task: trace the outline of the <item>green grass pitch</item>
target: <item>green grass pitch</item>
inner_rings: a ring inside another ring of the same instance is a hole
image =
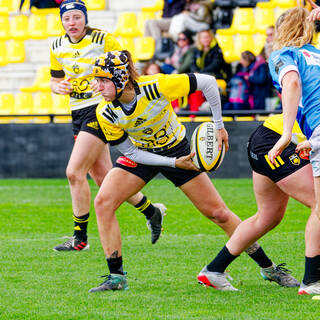
[[[83,252],[58,253],[53,251],[53,247],[62,241],[61,236],[72,234],[71,204],[67,180],[30,180],[0,180],[0,319],[76,319],[246,319],[319,319],[320,301],[311,300],[311,296],[298,296],[296,288],[283,288],[274,283],[264,281],[260,275],[258,266],[243,253],[228,269],[234,280],[233,285],[242,291],[236,292],[220,292],[197,284],[197,275],[204,265],[212,260],[228,239],[219,228],[201,215],[179,189],[174,188],[167,180],[153,180],[143,191],[154,202],[163,202],[168,208],[163,235],[157,244],[151,245],[149,232],[146,227],[144,216],[127,204],[122,205],[117,214],[122,232],[124,267],[128,273],[129,291],[89,294],[87,290],[103,281],[98,276],[108,273],[97,231],[96,221],[93,208],[89,225],[90,250]],[[279,226],[259,241],[275,263],[285,262],[299,280],[303,278],[304,264],[304,227],[310,210],[291,200],[285,218]],[[250,179],[228,180],[214,180],[215,185],[230,208],[243,219],[255,213],[256,207]],[[93,196],[98,189],[92,184]]]

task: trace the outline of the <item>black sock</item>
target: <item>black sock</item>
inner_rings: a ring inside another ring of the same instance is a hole
[[[272,262],[267,256],[263,250],[262,247],[259,247],[254,253],[248,254],[261,268],[266,268],[272,266]]]
[[[320,280],[320,255],[318,255],[314,257],[305,257],[305,272],[303,280],[303,283],[307,285],[309,284],[317,281]]]
[[[230,263],[235,260],[238,256],[235,256],[231,254],[226,246],[223,247],[223,248],[218,254],[213,261],[208,264],[207,266],[207,270],[213,272],[218,272],[223,273]]]
[[[123,275],[124,274],[123,271],[122,260],[122,256],[114,258],[106,258],[107,262],[110,273],[115,274],[119,274]]]
[[[89,217],[89,213],[85,215],[80,217],[75,217],[77,216],[73,215],[74,225],[74,233],[73,235],[78,239],[83,241],[87,241],[87,228]]]
[[[155,207],[152,204],[150,200],[148,200],[146,196],[143,196],[142,200],[136,205],[135,206],[139,211],[145,215],[147,219],[150,219],[153,215],[155,211]]]

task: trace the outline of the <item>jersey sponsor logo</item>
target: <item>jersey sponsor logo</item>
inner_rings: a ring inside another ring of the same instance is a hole
[[[153,133],[153,129],[151,128],[145,128],[147,129],[143,130],[143,133],[149,135],[151,135]]]
[[[280,68],[284,65],[284,62],[281,60],[279,60],[275,65],[275,71],[278,75],[279,73]]]
[[[296,154],[292,154],[293,155],[289,156],[289,159],[292,164],[296,166],[300,165],[300,159],[298,155]]]
[[[146,120],[146,119],[138,117],[134,125],[134,127],[137,127],[144,123]]]
[[[113,123],[115,122],[118,117],[116,113],[112,110],[110,108],[106,108],[101,114],[103,117]]]
[[[264,157],[266,161],[272,170],[274,170],[282,165],[284,165],[285,164],[281,157],[279,156],[277,156],[274,160],[274,164],[270,161],[267,154]]]
[[[130,167],[133,168],[137,167],[137,163],[124,156],[120,156],[117,160],[116,162],[124,166]]]
[[[98,130],[99,126],[98,127],[98,122],[96,121],[94,122],[87,123],[87,126],[92,128],[96,130]]]
[[[305,58],[308,65],[316,65],[320,66],[320,54],[317,54],[317,53],[305,50],[301,50],[302,53],[304,57]]]

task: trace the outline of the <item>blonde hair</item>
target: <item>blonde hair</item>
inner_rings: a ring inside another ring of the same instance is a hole
[[[134,64],[131,53],[127,50],[122,50],[122,52],[124,52],[128,58],[128,68],[129,78],[129,82],[132,82],[138,79],[139,78],[139,74]]]
[[[306,9],[297,7],[286,11],[280,15],[276,22],[275,30],[276,30],[274,39],[273,44],[273,50],[278,50],[286,46],[291,46],[299,48],[306,44],[311,43],[314,32],[314,24],[306,19],[309,13]]]
[[[214,34],[212,30],[208,29],[209,30],[204,30],[200,31],[196,34],[196,38],[195,43],[196,47],[201,51],[204,49],[203,46],[200,41],[200,34],[204,33],[204,32],[208,33],[211,37],[212,40],[216,38],[215,37]]]

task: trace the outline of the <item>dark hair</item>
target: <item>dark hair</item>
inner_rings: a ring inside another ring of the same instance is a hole
[[[249,62],[249,64],[250,64],[256,61],[256,58],[254,54],[250,51],[245,51],[241,53],[241,57]]]
[[[181,32],[178,34],[183,34],[188,40],[189,45],[192,45],[194,41],[193,40],[193,34],[192,32],[188,30],[185,30]]]

